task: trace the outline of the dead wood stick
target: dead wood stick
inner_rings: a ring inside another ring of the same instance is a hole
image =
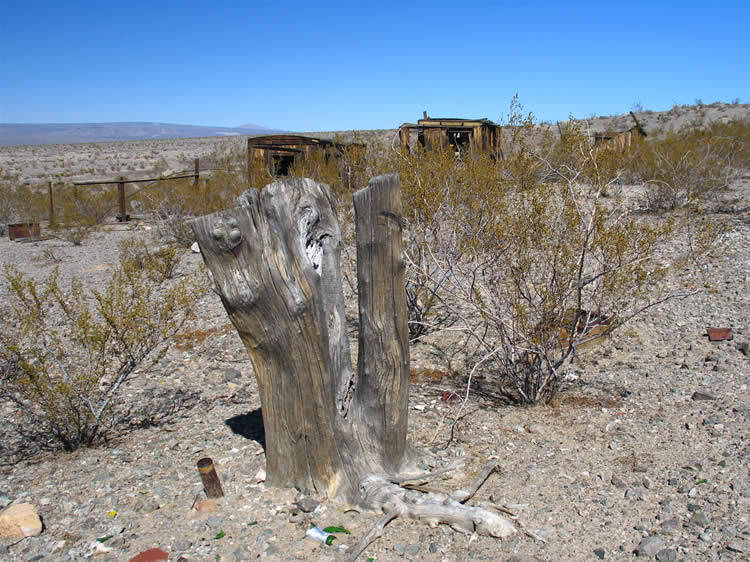
[[[420,480],[430,481],[430,477],[441,475],[458,469],[463,466],[463,460],[448,467],[433,472],[420,474],[413,476],[397,478],[390,478],[389,481],[395,484],[401,485],[408,482]]]
[[[530,537],[543,543],[546,543],[546,540],[533,532],[525,528],[519,523],[517,522],[523,533]]]
[[[449,495],[453,498],[461,503],[464,503],[473,497],[489,476],[497,467],[497,460],[492,460],[486,465],[480,473],[477,478],[468,490],[456,490]]]
[[[364,535],[349,558],[347,558],[347,562],[355,562],[357,559],[368,546],[378,538],[381,537],[385,526],[402,512],[399,508],[394,508],[387,513],[386,515],[379,519],[366,535]]]

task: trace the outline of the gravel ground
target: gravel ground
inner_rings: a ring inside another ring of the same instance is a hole
[[[508,541],[462,535],[444,526],[435,527],[396,518],[362,556],[380,560],[625,560],[637,554],[660,560],[747,560],[750,556],[750,325],[750,183],[739,183],[735,194],[742,200],[725,216],[734,228],[719,241],[720,250],[705,272],[713,287],[687,300],[674,301],[627,327],[590,352],[576,368],[577,379],[549,406],[522,408],[498,404],[473,392],[451,441],[447,419],[461,404],[442,400],[444,390],[464,393],[462,377],[430,373],[429,381],[417,376],[411,390],[409,441],[425,451],[425,469],[463,460],[463,467],[430,484],[446,492],[469,484],[490,459],[499,459],[500,468],[471,500],[471,504],[504,506],[516,519],[520,532]],[[25,501],[36,505],[44,521],[44,530],[39,536],[0,545],[0,558],[10,560],[127,560],[148,548],[159,547],[170,553],[170,560],[344,560],[344,545],[354,545],[379,516],[347,510],[347,506],[300,497],[295,490],[270,489],[263,484],[264,455],[257,388],[247,356],[216,295],[210,293],[201,304],[201,322],[193,327],[209,334],[172,349],[154,370],[132,377],[118,402],[128,425],[115,432],[105,446],[68,453],[22,450],[14,427],[23,420],[9,404],[0,403],[3,420],[0,477],[0,508]],[[0,260],[42,279],[51,271],[56,256],[64,282],[75,274],[91,287],[107,278],[116,264],[118,242],[126,237],[147,235],[144,228],[111,224],[79,248],[54,239],[25,243],[0,239]],[[204,501],[196,461],[206,455],[214,459],[226,496],[212,505]],[[328,547],[304,535],[309,526],[342,526],[351,531]],[[412,349],[412,366],[417,374],[429,370],[427,342]],[[707,327],[732,327],[733,341],[708,342]],[[184,272],[196,272],[201,258],[186,251],[181,266]]]

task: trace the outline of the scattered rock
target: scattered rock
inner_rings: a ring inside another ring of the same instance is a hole
[[[673,549],[663,549],[656,553],[656,559],[660,562],[675,562],[677,558],[677,552]]]
[[[192,252],[197,254],[200,253],[200,248],[198,243],[196,242],[194,242],[191,246],[191,248],[190,248]]]
[[[597,548],[593,550],[593,552],[599,559],[603,560],[605,557],[606,551],[602,548]]]
[[[640,557],[647,557],[655,555],[664,548],[665,544],[664,539],[656,535],[652,535],[645,538],[640,542],[636,549],[636,554]]]
[[[672,534],[676,533],[680,528],[681,524],[679,518],[673,517],[661,523],[659,527],[660,531],[665,533]]]
[[[747,549],[739,543],[734,542],[730,542],[728,543],[727,543],[725,548],[730,551],[733,552],[739,553],[743,553],[747,552]]]
[[[711,401],[716,400],[716,397],[709,393],[700,391],[696,391],[692,394],[691,399],[695,401]]]
[[[216,504],[213,500],[209,499],[204,499],[197,502],[195,506],[195,511],[202,513],[214,513],[216,510]]]
[[[616,487],[622,489],[626,488],[627,484],[620,477],[616,475],[612,475],[611,478],[611,484]]]
[[[28,503],[22,503],[9,506],[0,513],[0,537],[11,539],[22,539],[26,537],[39,535],[42,531],[42,523],[35,506]]]
[[[704,528],[710,525],[710,520],[704,513],[700,511],[695,511],[690,519],[690,523],[695,526],[702,528]]]
[[[224,371],[224,381],[228,383],[231,382],[236,382],[240,380],[243,374],[237,369],[233,368],[226,368]]]
[[[296,501],[296,504],[302,512],[306,513],[310,513],[314,511],[320,504],[320,502],[311,497],[307,496]]]

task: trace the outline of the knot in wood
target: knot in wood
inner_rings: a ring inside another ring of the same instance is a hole
[[[222,250],[227,251],[231,250],[238,246],[242,240],[242,234],[239,228],[238,220],[231,217],[225,220],[223,219],[218,219],[214,222],[212,230],[212,236]]]

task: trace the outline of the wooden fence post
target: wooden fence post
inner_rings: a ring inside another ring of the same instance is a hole
[[[125,178],[121,176],[118,184],[119,198],[120,218],[120,222],[125,222],[128,220],[127,211],[127,205],[125,187]]]
[[[55,221],[54,212],[54,202],[53,193],[52,180],[49,180],[48,183],[49,207],[49,224],[50,226],[54,225]]]
[[[197,190],[199,188],[199,184],[200,166],[199,158],[195,158],[194,161],[194,167],[195,171],[194,178],[194,186]]]

